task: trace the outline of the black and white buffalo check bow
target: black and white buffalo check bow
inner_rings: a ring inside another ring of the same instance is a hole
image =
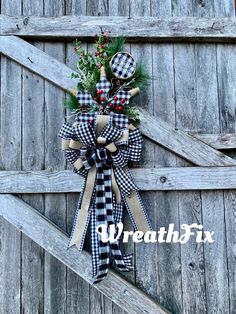
[[[63,139],[63,147],[66,159],[73,164],[75,172],[79,173],[85,177],[84,187],[80,197],[71,235],[70,237],[69,246],[76,245],[81,252],[83,248],[86,234],[89,222],[91,226],[92,260],[94,283],[101,281],[107,274],[112,256],[118,268],[122,271],[129,271],[133,269],[132,262],[132,254],[126,255],[122,255],[120,249],[118,239],[113,244],[109,241],[104,243],[101,239],[101,235],[95,231],[99,225],[105,226],[107,236],[109,236],[109,226],[122,222],[124,206],[127,209],[133,225],[134,229],[143,231],[152,230],[151,225],[139,194],[138,189],[133,180],[127,166],[129,160],[135,161],[139,160],[141,151],[142,139],[139,129],[135,129],[129,132],[128,127],[128,120],[126,116],[114,113],[109,116],[101,116],[96,113],[90,114],[79,114],[77,121],[72,125],[66,122],[62,127],[58,135]],[[102,127],[99,135],[97,131],[102,124]],[[111,145],[116,146],[115,150],[110,149]]]

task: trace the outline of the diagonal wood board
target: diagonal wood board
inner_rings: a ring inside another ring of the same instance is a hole
[[[67,249],[68,239],[67,235],[63,233],[60,229],[33,208],[15,196],[6,194],[4,195],[0,195],[0,216],[10,223],[59,260],[92,285],[92,276],[90,255],[84,251],[81,255],[76,248]],[[150,314],[159,314],[170,313],[138,289],[132,284],[128,282],[113,271],[110,271],[105,280],[94,286],[97,290],[101,292],[109,298],[115,303],[130,314],[141,314],[145,313]]]
[[[233,159],[209,146],[200,140],[180,130],[175,129],[167,123],[156,117],[152,117],[149,113],[142,109],[140,109],[141,119],[141,130],[143,134],[164,147],[191,162],[199,166],[231,166],[236,165],[236,160]],[[70,77],[73,71],[69,68],[48,55],[42,51],[36,48],[22,39],[14,36],[0,36],[0,52],[15,61],[32,71],[38,74],[64,90],[67,90],[75,87],[76,83]]]

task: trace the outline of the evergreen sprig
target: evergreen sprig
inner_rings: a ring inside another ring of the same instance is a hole
[[[145,68],[144,64],[142,63],[137,63],[135,73],[133,77],[129,80],[133,80],[133,83],[130,84],[130,88],[133,88],[138,87],[141,89],[145,88],[145,87],[149,86],[150,83],[152,79],[152,76],[149,75]]]
[[[100,79],[100,68],[104,65],[107,78],[110,82],[112,79],[113,87],[110,93],[111,97],[117,89],[116,84],[117,82],[120,89],[129,90],[138,86],[141,90],[149,85],[152,78],[147,72],[144,64],[137,62],[134,76],[127,80],[122,80],[115,78],[111,70],[110,63],[111,59],[115,54],[124,50],[125,38],[121,37],[113,38],[108,37],[102,32],[98,37],[94,46],[95,50],[95,53],[88,52],[81,46],[81,42],[77,40],[74,43],[74,49],[79,57],[77,64],[77,73],[72,73],[72,78],[78,79],[77,88],[79,90],[88,92],[92,97],[96,97],[96,85]],[[87,112],[95,112],[99,110],[99,104],[95,103],[91,107],[81,106],[78,102],[77,97],[72,93],[68,91],[68,97],[65,104],[68,109],[75,110],[87,110]],[[138,110],[135,108],[133,98],[132,98],[129,105],[125,105],[120,113],[127,115],[131,123],[136,126],[139,122]],[[111,110],[115,110],[113,107]]]
[[[72,93],[68,91],[68,97],[65,102],[65,107],[66,107],[71,110],[76,110],[80,108],[78,101],[75,95]]]

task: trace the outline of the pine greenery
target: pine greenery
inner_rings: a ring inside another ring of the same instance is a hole
[[[124,90],[131,89],[137,87],[141,89],[145,88],[149,85],[152,78],[146,71],[144,64],[137,62],[136,65],[136,70],[134,76],[125,81],[115,78],[111,70],[110,65],[111,58],[117,53],[124,51],[125,38],[120,37],[114,38],[106,37],[103,32],[99,35],[94,47],[96,51],[94,54],[85,51],[85,49],[81,47],[81,42],[77,40],[74,43],[75,48],[74,49],[79,57],[77,64],[77,73],[72,74],[72,78],[78,79],[77,89],[81,91],[87,91],[92,97],[96,96],[96,83],[98,83],[100,79],[100,67],[104,65],[107,78],[109,81],[114,80],[113,82],[119,81],[118,83],[124,86]],[[137,109],[135,108],[133,98],[131,98],[130,104],[123,107],[122,113],[128,116],[130,122],[137,126],[139,119]],[[72,93],[68,91],[68,98],[66,99],[65,106],[71,110],[79,110],[81,109],[76,96]],[[89,109],[89,112],[96,112],[99,108],[96,103]],[[112,94],[116,89],[114,83],[113,88],[110,92]]]

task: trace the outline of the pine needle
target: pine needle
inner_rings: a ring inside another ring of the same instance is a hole
[[[152,76],[149,75],[146,70],[144,64],[140,63],[137,63],[137,65],[135,73],[133,77],[134,78],[134,82],[130,87],[134,88],[135,87],[139,87],[141,89],[146,87],[149,86],[151,79],[152,81]]]
[[[65,103],[65,107],[69,108],[70,110],[74,110],[79,109],[79,105],[78,101],[76,97],[73,93],[68,92],[69,97],[66,99]]]
[[[119,52],[123,51],[124,47],[124,44],[126,39],[121,37],[117,37],[112,39],[109,45],[110,55],[112,56],[118,52]]]

